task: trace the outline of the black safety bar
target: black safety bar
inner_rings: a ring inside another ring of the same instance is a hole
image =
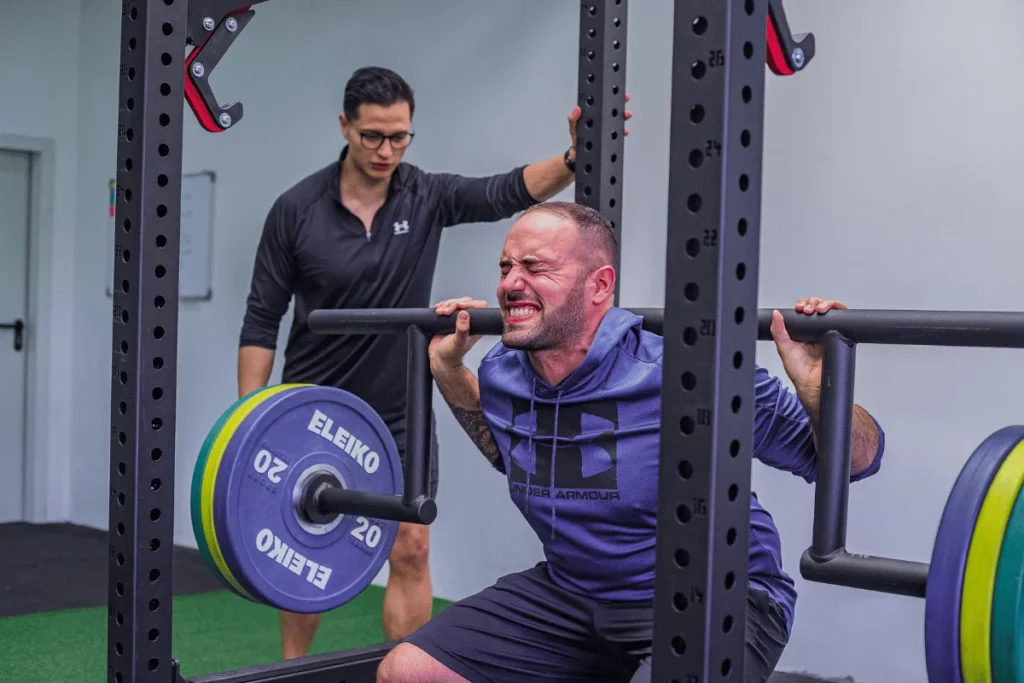
[[[398,642],[387,641],[366,647],[354,648],[341,652],[333,652],[238,669],[186,678],[177,673],[174,683],[280,683],[285,680],[291,683],[337,683],[341,681],[348,683],[373,683],[376,679],[376,671],[381,661]]]

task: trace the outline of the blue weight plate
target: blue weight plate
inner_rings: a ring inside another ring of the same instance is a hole
[[[328,524],[313,524],[304,519],[297,510],[303,483],[316,474],[332,474],[345,488],[400,496],[403,482],[401,463],[394,440],[379,416],[362,399],[340,389],[317,386],[300,388],[269,399],[257,407],[236,430],[225,452],[217,480],[214,514],[216,529],[226,563],[241,583],[254,597],[275,608],[300,613],[321,613],[336,608],[355,597],[373,580],[387,559],[398,531],[398,522],[351,514],[341,515]]]
[[[930,564],[926,589],[925,624],[926,667],[929,683],[962,683],[960,656],[960,610],[963,581],[970,544],[978,514],[990,486],[1004,459],[1024,435],[1021,427],[1006,427],[995,432],[979,445],[964,466],[949,495],[939,524]]]

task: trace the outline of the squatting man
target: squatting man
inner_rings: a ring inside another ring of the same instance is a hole
[[[653,611],[663,337],[644,331],[641,318],[613,304],[617,247],[611,225],[598,212],[573,203],[548,202],[527,209],[509,230],[501,254],[497,299],[504,323],[501,339],[481,360],[478,379],[462,362],[479,337],[470,337],[467,308],[486,307],[486,302],[466,297],[436,304],[438,315],[458,313],[454,333],[432,338],[429,361],[434,378],[452,413],[494,468],[507,476],[511,499],[542,542],[545,559],[536,566],[499,578],[495,584],[449,607],[395,646],[378,668],[379,683],[571,681],[649,681]],[[789,337],[781,313],[773,311],[771,333],[793,391],[756,365],[753,458],[813,482],[815,477],[822,363],[821,345],[795,342]],[[779,534],[771,517],[752,493],[743,682],[764,683],[774,669],[789,638],[796,598],[794,583],[783,569]],[[855,406],[851,481],[877,473],[884,448],[884,433],[871,414]],[[821,314],[847,306],[837,301],[809,297],[796,303],[798,313]]]

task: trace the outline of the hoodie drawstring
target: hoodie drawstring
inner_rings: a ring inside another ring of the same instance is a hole
[[[556,507],[555,501],[557,497],[555,493],[555,488],[556,459],[558,440],[559,410],[559,404],[562,393],[560,390],[556,396],[554,420],[554,436],[552,446],[551,471],[551,488],[552,492],[551,503],[552,522],[551,537],[555,539]]]
[[[529,416],[530,423],[528,429],[529,433],[528,438],[528,452],[532,460],[532,467],[526,469],[526,492],[525,511],[529,511],[530,494],[529,496],[531,469],[536,469],[536,454],[533,443],[533,436],[535,428],[535,421],[536,417],[535,408],[536,378],[534,378],[532,383],[531,392],[531,398]]]
[[[531,389],[529,417],[530,421],[528,431],[528,451],[532,460],[532,467],[526,469],[526,484],[527,492],[525,498],[525,511],[529,512],[530,498],[529,492],[532,470],[537,468],[537,456],[533,436],[537,425],[535,408],[536,398],[536,378],[534,378]],[[552,450],[549,477],[551,493],[551,507],[552,539],[555,539],[555,526],[557,519],[555,503],[556,496],[555,492],[556,462],[558,441],[559,407],[562,394],[560,390],[556,397],[554,419],[553,440],[551,446]]]

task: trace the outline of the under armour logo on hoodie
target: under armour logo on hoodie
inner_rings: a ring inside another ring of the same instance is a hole
[[[531,417],[531,400],[512,398],[512,423],[520,427],[524,415],[528,424],[535,419],[535,427],[528,438],[513,431],[511,435],[510,452],[511,467],[510,482],[539,487],[576,490],[617,490],[617,443],[614,431],[618,424],[618,406],[615,400],[551,404],[532,401],[535,418]],[[535,455],[532,472],[529,471],[530,444]]]
[[[393,225],[393,235],[400,235],[408,233],[410,228],[408,220],[404,220],[400,222],[395,222]]]

